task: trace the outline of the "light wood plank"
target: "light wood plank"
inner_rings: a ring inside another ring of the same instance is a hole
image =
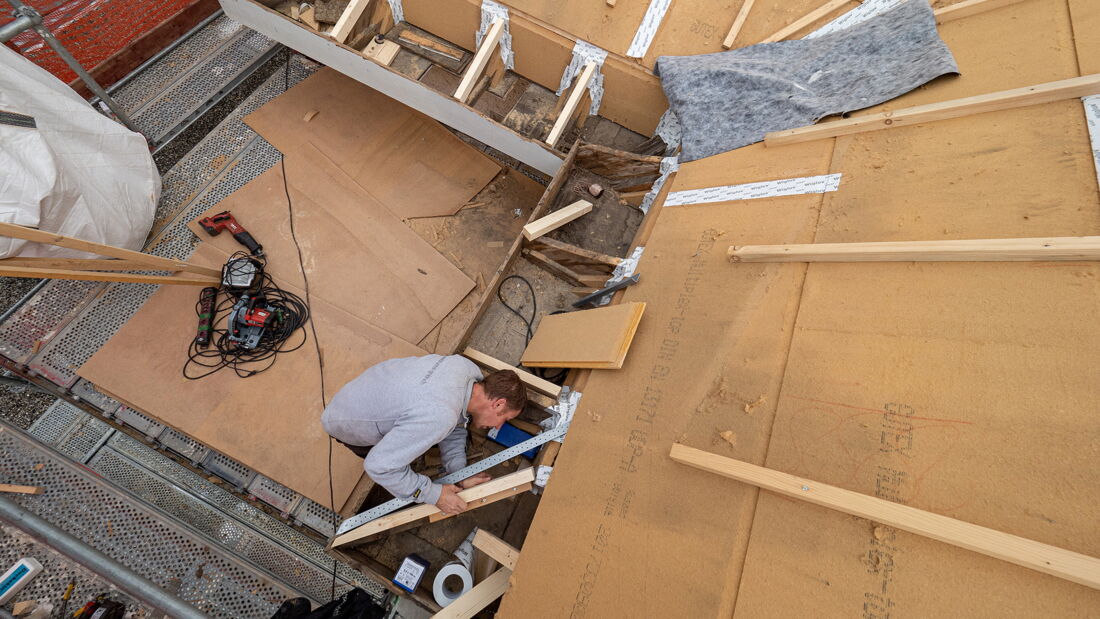
[[[986,262],[1009,261],[1087,261],[1100,259],[1100,236],[1064,237],[894,242],[836,243],[786,245],[732,246],[727,253],[731,262],[898,262],[921,261],[971,261]]]
[[[945,23],[953,20],[967,17],[988,11],[997,9],[1017,3],[1023,0],[965,0],[965,1],[935,10],[934,14],[938,23]]]
[[[847,4],[851,0],[831,0],[824,5],[809,13],[760,42],[765,43],[782,41],[801,30],[809,26],[823,17]]]
[[[79,239],[9,223],[0,223],[0,235],[35,242],[127,260],[162,270],[183,271],[220,278],[221,274],[220,270],[134,251]]]
[[[370,0],[351,0],[332,30],[328,35],[338,42],[344,43],[354,26],[370,3]]]
[[[732,48],[734,43],[742,28],[756,0],[745,0],[741,7],[730,30],[722,43],[723,48],[728,49]]]
[[[363,49],[363,55],[382,65],[389,66],[393,61],[400,50],[401,46],[395,42],[387,39],[379,42],[373,38],[370,43]]]
[[[717,455],[674,443],[670,456],[675,461],[768,490],[957,546],[1096,589],[1100,589],[1100,559],[926,511]]]
[[[550,258],[541,252],[526,248],[522,250],[521,255],[526,259],[573,286],[582,287],[592,285],[584,280],[582,275]],[[606,281],[607,277],[606,275],[602,277]]]
[[[581,101],[587,89],[588,84],[595,74],[598,65],[593,62],[586,64],[571,91],[561,112],[555,122],[546,140],[547,145],[554,148],[568,126]]]
[[[517,367],[513,366],[472,348],[468,347],[461,354],[479,365],[495,370],[511,370],[515,372],[527,388],[557,400],[560,396],[562,388],[555,384]]]
[[[0,484],[0,492],[7,493],[11,493],[37,495],[42,494],[44,490],[42,487],[34,486],[7,484]]]
[[[525,225],[523,229],[523,235],[529,241],[536,239],[590,212],[593,207],[592,203],[585,200],[578,201]]]
[[[150,270],[150,267],[127,260],[113,259],[87,259],[65,258],[25,257],[16,257],[0,259],[0,267],[9,266],[44,269],[91,270]],[[179,269],[169,269],[163,268],[157,270],[167,270],[178,271]]]
[[[930,122],[989,112],[1016,108],[1087,96],[1100,93],[1100,74],[1085,76],[981,95],[839,120],[766,134],[765,143],[769,146],[778,146],[813,140]]]
[[[371,521],[335,538],[332,543],[332,547],[347,545],[404,524],[428,517],[441,511],[434,505],[418,504]],[[458,496],[471,505],[478,500],[534,481],[534,469],[530,467],[459,492]]]
[[[434,619],[468,619],[473,617],[492,602],[503,595],[507,591],[512,570],[504,567],[495,572],[484,581],[476,585],[469,591],[434,615]]]
[[[532,490],[533,486],[532,481],[524,484],[512,487],[485,497],[473,500],[468,503],[468,509],[476,508],[505,499],[510,498],[516,495]],[[438,512],[429,516],[429,522],[431,523],[450,518],[457,514],[447,514],[442,512]]]
[[[474,547],[488,555],[493,559],[504,567],[510,570],[514,570],[519,557],[520,551],[496,536],[484,530],[479,528],[475,534],[473,541]]]
[[[0,275],[9,277],[32,278],[43,278],[71,280],[132,283],[142,283],[166,285],[218,286],[221,278],[191,276],[187,277],[131,274],[123,273],[88,271],[78,271],[58,269],[47,269],[6,266],[0,266]]]
[[[471,94],[477,81],[484,71],[497,47],[504,31],[504,19],[497,19],[492,24],[486,34],[475,56],[464,74],[460,83],[454,94],[454,98],[465,103]]]
[[[595,251],[582,248],[572,244],[561,241],[548,237],[543,236],[532,242],[536,245],[567,253],[588,262],[613,268],[621,264],[623,259]]]

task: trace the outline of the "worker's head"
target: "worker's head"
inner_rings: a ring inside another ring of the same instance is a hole
[[[526,407],[526,388],[513,370],[499,370],[489,374],[482,380],[475,383],[469,404],[468,411],[474,426],[485,429],[498,428],[507,421],[516,417]]]

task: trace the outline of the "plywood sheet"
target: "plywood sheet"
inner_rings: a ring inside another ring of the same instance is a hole
[[[682,470],[666,456],[676,440],[758,463],[763,462],[804,265],[758,265],[732,273],[724,252],[733,237],[760,242],[811,240],[821,195],[778,198],[661,211],[638,270],[644,274],[641,282],[627,290],[625,301],[647,301],[647,309],[622,371],[593,373],[588,381],[574,421],[520,557],[513,583],[501,606],[501,617],[553,616],[600,617],[637,616],[704,617],[731,616],[755,495],[747,489],[714,490],[714,479],[685,482]],[[686,173],[700,166],[733,169],[751,158],[737,151],[683,166]],[[817,155],[817,175],[828,169],[829,147],[806,143],[804,150]],[[737,437],[735,447],[717,436],[728,429]]]
[[[190,286],[162,286],[132,319],[77,371],[79,375],[145,413],[323,505],[329,506],[328,437],[320,425],[321,403],[319,362],[312,341],[292,353],[281,355],[270,370],[242,380],[228,369],[194,382],[183,377],[181,371],[197,322],[194,309],[199,292]],[[315,296],[311,308],[324,360],[325,389],[329,398],[366,368],[385,359],[423,354],[419,348],[351,315]],[[362,473],[362,461],[343,448],[332,450],[332,479],[336,506],[341,506]],[[225,260],[226,253],[202,243],[191,260],[202,264],[217,265]]]
[[[293,151],[306,142],[311,142],[365,190],[402,218],[449,215],[454,213],[499,172],[499,165],[449,132],[437,122],[361,83],[330,68],[324,68],[246,117],[246,122],[283,153]]]
[[[629,302],[607,307],[546,316],[540,322],[521,359],[521,363],[530,367],[571,367],[609,369],[620,369],[645,310],[645,302]]]
[[[295,218],[295,229],[313,294],[358,317],[413,343],[424,337],[475,287],[473,281],[347,176],[308,141],[287,152],[285,164]],[[291,236],[289,212],[283,183],[282,166],[278,165],[264,173],[189,224],[196,235],[229,254],[242,248],[228,232],[210,238],[197,223],[198,218],[229,209],[265,248],[269,271],[298,287],[304,286],[296,247]]]
[[[1091,378],[1099,361],[1100,332],[1094,319],[1100,310],[1100,268],[1093,263],[947,264],[811,264],[807,275],[766,466],[1095,556],[1100,556],[1099,508],[1091,492],[1095,447],[1100,437],[1100,389]],[[817,242],[1016,237],[1045,234],[1090,235],[1100,232],[1100,207],[1088,139],[1078,100],[837,139],[832,171],[845,173],[840,191],[825,198]],[[1092,616],[1100,606],[1100,592],[931,540],[765,493],[758,504],[735,616],[849,615],[994,616]],[[1024,1],[1016,13],[988,17],[1046,31],[1044,40],[1064,40],[1065,6]],[[1011,69],[1033,74],[1072,66],[1073,48],[1034,43],[1034,61],[1007,60],[1008,66],[989,66],[986,80],[1004,80]],[[972,46],[959,43],[959,57],[977,57],[976,50],[993,44],[974,36]]]

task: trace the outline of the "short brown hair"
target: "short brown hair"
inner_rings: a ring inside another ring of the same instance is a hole
[[[504,398],[507,402],[509,409],[523,412],[527,402],[526,393],[526,388],[514,371],[510,370],[498,370],[489,374],[480,382],[488,398],[493,399]]]

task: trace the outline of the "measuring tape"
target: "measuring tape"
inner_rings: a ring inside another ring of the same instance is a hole
[[[571,421],[581,394],[564,387],[557,405],[549,409],[553,415],[559,415],[558,424],[552,429],[544,431],[533,437],[477,462],[433,481],[440,484],[453,484],[493,467],[510,459],[565,435]],[[412,499],[400,499],[396,498],[351,517],[342,522],[335,535],[341,535],[412,503]]]

